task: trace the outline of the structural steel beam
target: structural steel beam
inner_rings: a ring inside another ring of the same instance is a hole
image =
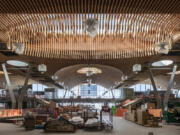
[[[121,98],[109,98],[111,99],[103,98],[94,98],[96,99],[92,98],[79,98],[81,99],[77,98],[71,99],[67,98],[65,99],[61,98],[63,99],[52,99],[54,102],[59,103],[72,103],[70,102],[78,103],[102,103],[106,102],[110,103],[113,102],[111,103],[121,102],[125,100]]]
[[[177,69],[177,65],[174,65],[173,69],[170,80],[169,81],[166,93],[165,92],[165,97],[163,102],[164,104],[168,103],[170,92],[171,94],[171,89],[173,85],[175,74],[175,73]]]
[[[63,97],[64,99],[66,96],[67,90],[67,88]]]
[[[106,91],[101,95],[103,96],[107,93],[109,92],[107,91]]]
[[[15,97],[11,84],[7,71],[5,64],[4,62],[2,65],[2,67],[6,81],[9,92],[10,97],[12,102],[12,108],[16,108],[16,101]]]
[[[157,108],[161,108],[161,99],[159,93],[158,93],[156,85],[154,79],[152,72],[150,68],[148,68],[149,75],[153,88],[155,95],[157,103]]]
[[[28,83],[30,76],[30,66],[27,70],[26,77],[23,88],[22,87],[21,93],[18,99],[18,108],[21,109],[22,109],[22,105],[25,92],[27,91]]]
[[[111,90],[112,97],[115,98],[113,91]]]

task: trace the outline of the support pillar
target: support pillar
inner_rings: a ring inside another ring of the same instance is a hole
[[[175,74],[175,73],[177,69],[177,65],[174,65],[170,80],[169,81],[166,93],[165,94],[164,100],[163,103],[163,121],[164,119],[167,123],[168,121],[168,102],[171,91],[171,89],[173,85]]]
[[[15,97],[11,84],[7,71],[5,64],[4,62],[2,65],[2,67],[6,81],[9,92],[10,97],[11,99],[12,105],[12,109],[16,108],[16,101]]]
[[[150,66],[148,69],[149,75],[153,88],[155,95],[157,104],[157,108],[161,108],[161,98],[157,90],[157,89],[154,79],[152,72],[150,68]]]
[[[63,97],[64,99],[66,96],[67,90],[67,88]]]
[[[114,100],[114,97],[115,99],[113,91],[111,89],[111,93]]]
[[[22,109],[22,105],[25,92],[27,91],[28,83],[30,76],[30,67],[29,67],[26,74],[26,77],[23,88],[22,89],[20,95],[18,99],[18,109]]]
[[[174,65],[173,69],[170,80],[169,81],[166,93],[165,94],[164,102],[162,103],[168,103],[169,98],[171,91],[171,89],[173,85],[174,81],[175,73],[177,69],[177,65]]]

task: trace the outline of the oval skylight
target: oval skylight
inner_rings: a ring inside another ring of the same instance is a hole
[[[28,66],[28,63],[22,61],[16,60],[8,60],[6,63],[12,66],[20,67],[24,67]]]
[[[173,62],[172,60],[162,60],[160,61],[159,61],[152,63],[152,66],[157,67],[168,66],[174,63]]]
[[[93,74],[98,74],[102,73],[102,70],[98,68],[94,67],[84,67],[82,68],[78,70],[77,69],[77,73],[84,74],[88,74],[86,73],[91,72]]]

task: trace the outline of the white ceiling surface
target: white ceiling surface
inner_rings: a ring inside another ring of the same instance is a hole
[[[81,84],[82,83],[86,82],[88,77],[87,78],[86,74],[81,74],[77,73],[77,69],[78,70],[84,67],[94,67],[102,70],[102,73],[100,74],[95,74],[89,77],[91,80],[92,78],[92,83],[95,83],[104,87],[108,89],[114,85],[115,83],[116,82],[121,81],[121,77],[123,73],[118,69],[110,66],[94,64],[92,65],[82,64],[78,64],[80,65],[77,65],[66,67],[62,69],[57,71],[55,74],[55,76],[58,76],[57,82],[63,82],[65,87],[68,89],[70,89],[77,85]]]
[[[14,88],[18,86],[18,85],[22,85],[20,86],[24,85],[25,77],[24,76],[16,75],[9,75],[10,81],[13,88],[14,86]],[[7,82],[6,81],[5,78],[3,74],[1,74],[0,77],[0,88],[4,88],[3,83]],[[31,79],[30,78],[28,84],[34,84],[38,83],[38,82]]]
[[[157,88],[159,85],[163,90],[167,90],[168,84],[171,76],[169,75],[164,76],[166,75],[157,75],[159,76],[154,76],[154,80],[156,84]],[[175,85],[173,85],[173,89],[174,88],[180,89],[180,76],[179,75],[175,75],[174,81],[175,83]],[[143,82],[140,83],[150,84],[151,84],[151,83],[150,79],[146,79],[148,80],[144,80]]]
[[[81,64],[79,65],[71,66],[61,69],[54,74],[58,76],[58,80],[56,81],[63,82],[64,82],[64,85],[70,89],[77,85],[82,83],[86,81],[87,79],[86,75],[77,73],[77,70],[83,67],[87,67],[88,65]],[[109,88],[117,81],[121,81],[122,72],[118,69],[109,66],[99,65],[94,65],[91,67],[96,67],[102,70],[102,74],[92,75],[92,83],[94,83],[98,84],[107,88]],[[159,86],[164,90],[166,90],[170,79],[170,75],[157,75],[159,76],[154,76],[154,79],[157,87]],[[25,77],[23,76],[11,74],[12,75],[9,75],[10,80],[13,87],[17,87],[19,85],[24,85]],[[180,89],[180,75],[175,75],[175,83],[174,88],[176,88]],[[0,88],[4,88],[3,83],[4,81],[5,83],[5,78],[3,74],[1,74],[0,77]],[[30,79],[29,80],[28,84],[36,84],[40,83],[40,82]],[[137,82],[140,83],[151,84],[150,78],[141,82]],[[55,87],[53,86],[48,84],[44,84],[50,87]]]

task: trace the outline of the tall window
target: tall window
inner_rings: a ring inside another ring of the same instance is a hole
[[[97,85],[93,84],[89,85],[88,84],[85,84],[81,85],[81,96],[84,97],[96,97],[97,95]]]
[[[75,98],[78,96],[81,96],[81,98],[121,98],[121,90],[118,89],[114,90],[110,90],[99,85],[93,84],[92,83],[89,87],[88,84],[83,84],[81,85],[76,86],[70,90],[61,90],[63,89],[58,90],[58,98],[68,98],[72,96]]]
[[[32,84],[32,91],[44,91],[45,88],[49,88],[47,86],[40,84]]]
[[[130,87],[131,88],[135,89],[133,90],[139,92],[144,92],[148,90],[152,90],[152,85],[148,84],[136,84]]]

